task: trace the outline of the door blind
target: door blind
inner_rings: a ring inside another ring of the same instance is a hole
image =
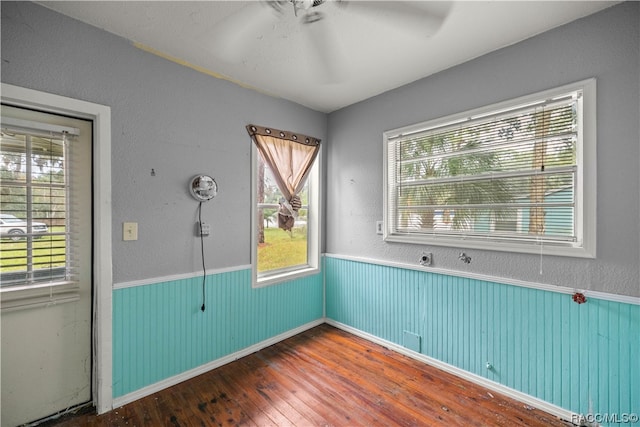
[[[73,173],[73,142],[79,133],[78,129],[3,117],[0,143],[2,190],[0,196],[0,207],[2,227],[0,279],[2,290],[50,287],[54,285],[69,285],[77,281],[77,269],[74,260],[74,226],[71,220],[76,205],[70,179]]]

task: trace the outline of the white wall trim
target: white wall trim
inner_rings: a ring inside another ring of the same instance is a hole
[[[325,319],[321,318],[278,335],[248,347],[244,349],[220,358],[174,376],[160,381],[127,394],[113,399],[113,407],[116,408],[147,396],[210,371],[217,368],[254,353],[298,334],[312,328],[325,323]]]
[[[517,279],[512,279],[461,271],[438,268],[426,267],[405,263],[361,257],[325,253],[321,256],[332,258],[364,263],[425,272],[492,282],[501,284],[525,287],[534,289],[571,295],[576,292],[582,292],[589,298],[636,305],[640,305],[640,297],[629,296],[567,287],[542,283],[524,281]],[[115,283],[112,288],[119,289],[131,287],[150,285],[171,281],[202,277],[202,272],[187,273],[149,278],[145,279]],[[213,275],[251,269],[251,265],[241,265],[212,270],[208,275]],[[325,267],[322,263],[323,271]]]
[[[370,264],[413,270],[430,273],[452,276],[492,282],[501,284],[517,286],[552,292],[567,294],[572,294],[576,292],[582,292],[588,298],[610,301],[635,305],[640,305],[640,297],[629,296],[574,288],[549,284],[524,281],[516,279],[505,278],[468,272],[438,268],[426,267],[405,263],[368,258],[334,254],[324,254],[326,257]]]
[[[120,289],[141,286],[157,284],[165,282],[195,278],[199,277],[201,278],[203,273],[201,272],[195,272],[164,276],[150,278],[124,282],[114,283],[113,288],[116,289]],[[251,265],[239,265],[241,266],[228,267],[211,270],[208,269],[207,276],[208,276],[251,269]]]
[[[94,291],[94,328],[93,332],[94,350],[94,371],[92,388],[94,403],[99,413],[108,412],[112,407],[112,253],[111,230],[112,226],[111,191],[111,107],[3,83],[1,83],[1,96],[2,102],[10,105],[92,120],[93,124],[93,186],[94,260],[93,269]]]
[[[352,334],[360,337],[417,360],[486,388],[502,394],[567,421],[579,419],[582,420],[583,416],[550,403],[500,384],[488,379],[459,368],[428,356],[408,349],[395,343],[380,338],[360,330],[330,319],[326,319],[326,323]]]

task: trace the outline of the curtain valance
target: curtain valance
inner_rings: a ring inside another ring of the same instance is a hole
[[[286,200],[279,209],[279,227],[290,231],[302,203],[297,195],[302,189],[320,148],[320,139],[287,131],[247,124],[246,129],[254,142],[261,157],[272,171],[278,187]]]

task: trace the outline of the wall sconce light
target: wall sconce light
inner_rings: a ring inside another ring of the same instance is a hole
[[[205,202],[215,197],[218,189],[217,184],[213,178],[207,175],[195,175],[191,180],[189,185],[189,189],[191,194],[194,198],[200,202]]]

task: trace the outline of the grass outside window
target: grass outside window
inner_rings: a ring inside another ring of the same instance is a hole
[[[32,262],[34,270],[47,268],[62,267],[66,266],[66,243],[64,234],[56,235],[56,233],[64,233],[64,226],[50,227],[51,233],[34,237],[32,245]],[[2,256],[0,260],[0,273],[4,273],[27,270],[28,257],[27,250],[27,238],[25,237],[20,240],[15,241],[9,238],[3,238],[0,243]]]
[[[307,265],[307,230],[305,226],[300,227],[295,227],[289,232],[283,230],[278,228],[264,228],[265,242],[258,244],[258,260],[259,272],[266,271],[277,270],[294,266],[303,265]]]

